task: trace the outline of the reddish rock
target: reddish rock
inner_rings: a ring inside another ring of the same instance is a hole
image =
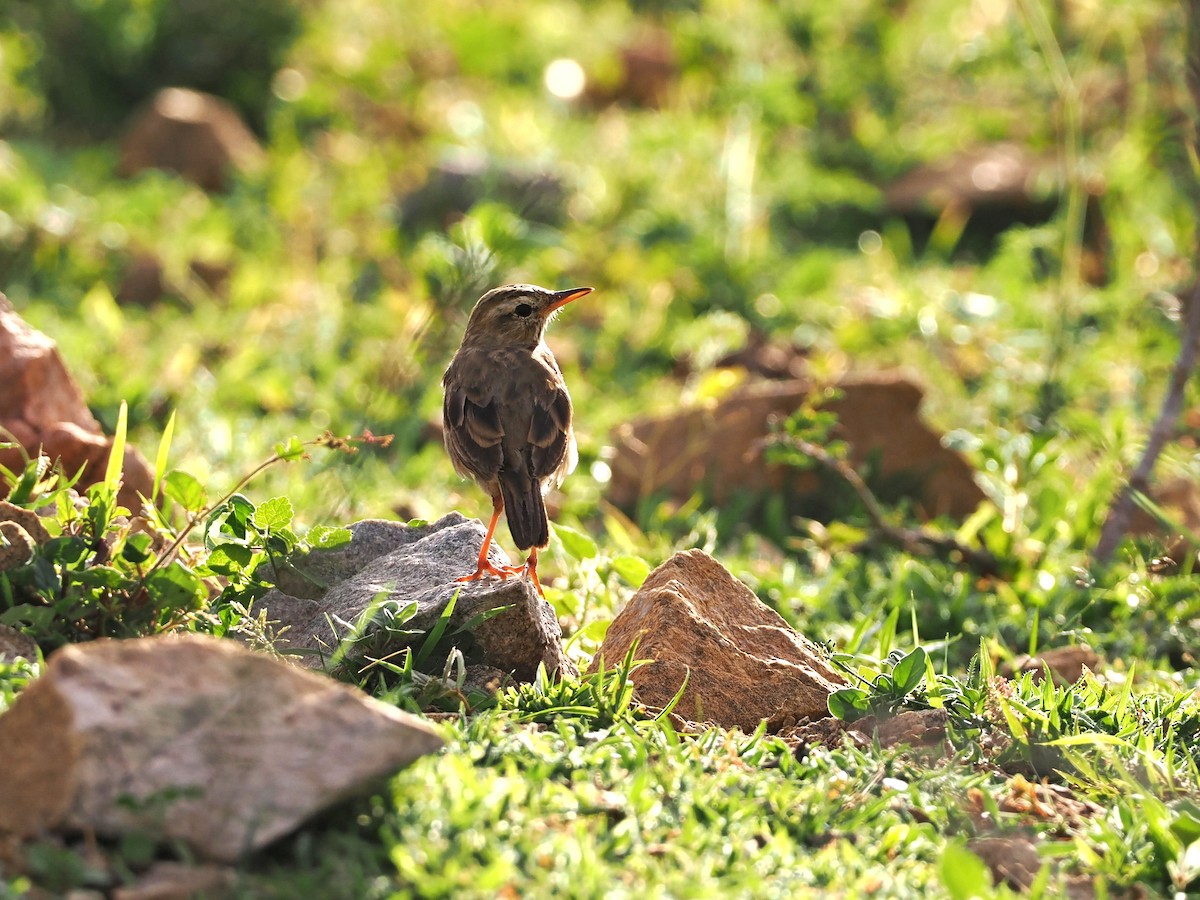
[[[1036,656],[1023,655],[1014,660],[1011,666],[1001,666],[1001,674],[1011,677],[1033,671],[1035,681],[1041,681],[1048,673],[1052,678],[1054,683],[1060,686],[1074,684],[1082,678],[1085,671],[1096,671],[1102,662],[1097,653],[1086,645],[1072,645],[1042,651]]]
[[[959,220],[961,227],[994,237],[1014,224],[1035,225],[1049,221],[1064,202],[1064,173],[1057,161],[1015,143],[999,143],[967,149],[915,167],[884,190],[887,211],[913,222],[924,220],[930,229],[941,219]],[[1083,184],[1086,190],[1081,273],[1088,283],[1099,285],[1107,282],[1110,239],[1099,201],[1105,189],[1103,178],[1095,177]]]
[[[53,341],[24,322],[4,296],[0,293],[0,385],[6,386],[0,395],[0,434],[17,443],[32,457],[42,452],[53,460],[61,460],[63,471],[73,475],[82,468],[83,474],[77,487],[81,490],[103,478],[112,444],[86,406]],[[139,493],[148,497],[152,491],[153,476],[147,462],[135,449],[127,446],[124,464],[124,483],[118,500],[133,511],[140,508]],[[24,465],[24,457],[19,449],[0,450],[0,465],[18,472]]]
[[[120,284],[114,296],[117,303],[123,305],[149,306],[157,302],[166,292],[162,265],[156,256],[149,254],[138,254],[128,262]]]
[[[121,282],[115,294],[115,301],[122,305],[150,306],[169,295],[177,296],[185,292],[165,275],[163,264],[156,255],[146,253],[139,253],[130,259],[126,266]],[[194,259],[189,265],[189,276],[215,294],[223,293],[230,274],[230,267],[224,264]]]
[[[121,142],[120,174],[127,177],[147,169],[154,168],[175,172],[207,191],[222,191],[228,187],[233,173],[251,171],[260,164],[264,152],[252,133],[229,104],[217,97],[181,88],[166,88],[157,93],[149,107],[134,116]]]
[[[785,418],[807,401],[814,388],[810,381],[758,382],[736,392],[713,406],[691,409],[665,416],[637,420],[618,429],[614,436],[616,450],[608,499],[623,509],[633,510],[642,497],[663,494],[681,503],[703,488],[718,505],[740,493],[781,493],[798,500],[817,491],[826,475],[766,463],[762,447],[773,419]],[[930,518],[942,514],[965,519],[984,497],[963,457],[942,446],[940,437],[918,418],[922,393],[919,387],[899,376],[884,374],[848,378],[836,385],[842,396],[823,406],[839,418],[835,436],[847,442],[852,466],[861,467],[870,461],[882,479],[910,483],[918,512]]]
[[[741,368],[754,375],[773,380],[787,380],[804,378],[807,374],[807,352],[802,348],[793,344],[773,341],[762,332],[756,330],[751,332],[745,346],[718,359],[714,365],[718,368]]]
[[[1128,531],[1129,535],[1161,537],[1166,543],[1168,553],[1180,559],[1188,552],[1189,539],[1180,530],[1193,534],[1200,533],[1200,486],[1192,479],[1185,477],[1176,477],[1153,486],[1150,492],[1153,502],[1166,513],[1166,517],[1179,528],[1172,528],[1140,506],[1133,510]]]
[[[36,661],[39,657],[39,649],[36,643],[26,635],[11,626],[0,624],[0,662],[12,662],[15,658],[20,657],[30,661]]]
[[[1005,143],[972,149],[914,168],[885,190],[885,199],[890,210],[897,213],[925,211],[939,212],[949,206],[967,210],[994,205],[1026,206],[1041,200],[1057,186],[1058,176],[1053,162],[1035,155],[1025,147]]]
[[[636,640],[635,658],[654,660],[631,673],[638,699],[649,707],[664,708],[687,680],[686,688],[674,712],[686,720],[754,730],[764,719],[774,732],[805,719],[828,716],[828,695],[846,685],[843,679],[828,666],[816,645],[798,633],[710,556],[699,549],[678,553],[652,573],[612,623],[591,670],[620,663]]]
[[[1029,890],[1044,863],[1035,845],[1029,838],[1021,836],[974,837],[966,846],[987,865],[996,884],[1003,883],[1012,889],[1023,893]]]
[[[324,808],[366,789],[444,743],[431,726],[352,688],[227,641],[196,635],[100,641],[64,647],[51,657],[45,673],[24,689],[0,721],[0,837],[23,838],[57,830],[117,837],[134,831],[186,842],[199,857],[231,863],[287,833]]]
[[[620,49],[620,78],[614,85],[593,85],[586,93],[586,99],[591,106],[600,108],[617,102],[648,109],[658,109],[667,105],[671,91],[679,78],[679,69],[670,34],[663,29],[653,29]]]

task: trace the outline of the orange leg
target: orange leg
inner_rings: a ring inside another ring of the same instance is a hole
[[[486,574],[496,576],[505,580],[510,574],[514,574],[513,567],[497,567],[490,562],[488,554],[495,530],[500,516],[504,509],[503,498],[498,496],[493,499],[493,511],[477,562],[476,570],[471,574],[456,579],[457,582],[465,582],[480,579]]]
[[[537,565],[538,551],[536,547],[531,549],[524,568],[531,580],[539,595],[543,597],[545,596],[537,574]]]
[[[545,596],[537,574],[537,566],[538,552],[537,548],[532,548],[526,562],[521,565],[516,565],[504,567],[504,571],[508,574],[513,575],[527,575],[531,580],[539,595],[543,597]]]

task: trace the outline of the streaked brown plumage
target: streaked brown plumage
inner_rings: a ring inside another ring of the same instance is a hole
[[[488,573],[502,578],[527,572],[538,591],[543,592],[537,574],[537,554],[548,543],[549,529],[543,496],[574,468],[576,457],[570,397],[556,360],[544,340],[545,327],[560,307],[591,292],[592,288],[576,288],[555,292],[528,283],[499,287],[484,294],[472,310],[462,344],[443,377],[445,446],[458,473],[472,477],[492,498],[493,512],[474,572],[458,580],[474,580]],[[496,567],[488,559],[488,551],[501,512],[506,513],[510,531],[518,549],[530,551],[525,566]]]

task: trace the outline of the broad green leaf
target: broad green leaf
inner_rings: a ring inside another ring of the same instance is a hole
[[[641,587],[651,571],[650,565],[639,557],[631,555],[620,555],[612,559],[611,564],[614,571],[627,583],[636,588]]]
[[[167,474],[163,480],[163,493],[170,499],[177,503],[185,510],[192,513],[197,512],[204,507],[206,500],[206,491],[198,480],[194,476],[182,471],[176,470]]]
[[[1184,799],[1170,805],[1173,816],[1169,828],[1184,844],[1191,845],[1200,840],[1200,806],[1188,799]]]
[[[210,533],[215,525],[220,534],[226,535],[238,540],[246,540],[248,531],[248,522],[255,512],[254,504],[241,494],[234,494],[222,504],[215,508],[209,516],[205,526],[205,540],[211,545]]]
[[[299,542],[297,537],[290,528],[280,526],[271,530],[265,540],[269,551],[278,555],[287,555],[294,549]]]
[[[292,436],[285,442],[277,443],[274,448],[276,456],[285,461],[295,461],[301,459],[305,456],[306,452],[304,443],[296,436]]]
[[[902,696],[906,695],[919,686],[925,676],[926,652],[920,647],[916,647],[896,664],[893,669],[892,676],[898,693]]]
[[[867,692],[859,688],[845,688],[834,692],[828,699],[828,707],[831,715],[844,721],[851,722],[869,713],[869,696]]]
[[[253,514],[253,524],[259,529],[265,531],[274,531],[285,528],[291,523],[294,513],[291,502],[285,497],[276,497],[266,501],[259,505]]]
[[[153,540],[150,535],[140,532],[127,536],[121,554],[123,558],[135,564],[144,563],[150,556],[150,548]]]
[[[953,900],[973,900],[990,896],[993,892],[991,878],[985,862],[959,842],[953,842],[948,844],[944,850],[938,867],[942,883]]]
[[[570,556],[579,561],[596,557],[598,551],[597,544],[591,537],[580,531],[563,525],[554,525],[554,531],[563,545],[564,549]]]
[[[218,574],[229,575],[242,571],[251,564],[255,551],[244,545],[230,542],[219,545],[210,553],[204,563],[205,567]]]
[[[194,609],[206,593],[205,586],[197,575],[181,563],[176,561],[169,565],[152,573],[147,579],[146,588],[158,609]]]
[[[306,542],[312,547],[329,549],[349,543],[352,539],[353,535],[349,528],[342,526],[317,525],[310,528],[305,537]]]
[[[29,604],[18,604],[0,613],[0,624],[16,627],[23,625],[28,625],[38,630],[48,629],[53,623],[55,612],[53,608],[45,606],[36,606]]]

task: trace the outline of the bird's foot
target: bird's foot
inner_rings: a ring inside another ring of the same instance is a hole
[[[455,579],[459,583],[468,582],[481,579],[486,575],[497,577],[504,581],[511,576],[520,576],[529,578],[540,597],[545,597],[544,592],[537,574],[537,557],[533,557],[521,565],[497,566],[486,560],[480,561],[475,572]]]
[[[503,580],[520,571],[524,567],[502,566],[497,566],[485,559],[478,562],[476,570],[472,573],[455,579],[456,583],[467,582],[481,579],[486,575],[497,577]]]
[[[524,565],[507,567],[512,574],[529,578],[536,590],[539,596],[546,597],[537,574],[537,557],[535,552],[529,558]]]

